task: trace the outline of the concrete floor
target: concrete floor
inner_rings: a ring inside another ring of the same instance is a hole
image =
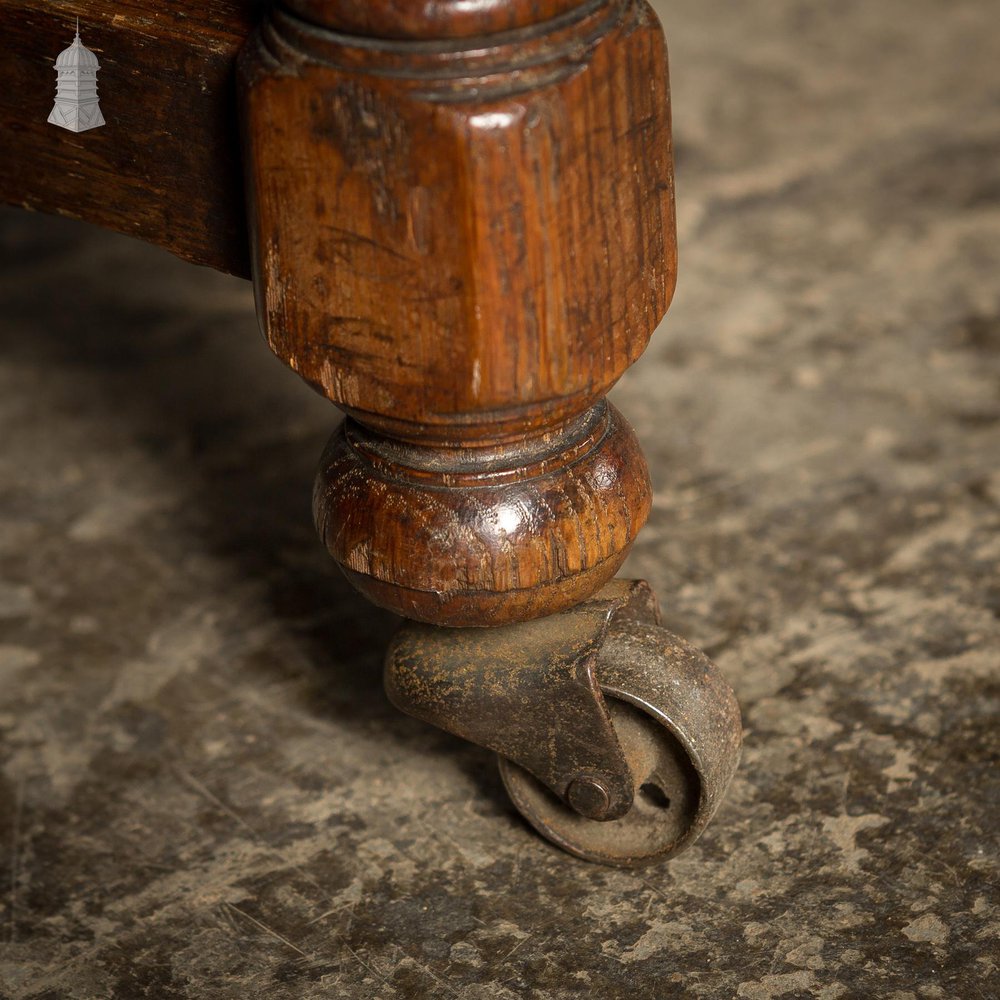
[[[656,507],[627,567],[660,593],[669,625],[710,651],[738,689],[747,728],[743,765],[714,824],[690,852],[663,866],[631,874],[577,863],[536,839],[508,807],[489,755],[396,714],[380,693],[379,660],[393,620],[351,593],[315,541],[307,510],[311,475],[336,413],[270,357],[257,333],[249,286],[78,224],[11,211],[0,218],[0,530],[0,996],[30,999],[479,998],[993,998],[999,996],[997,693],[1000,666],[1000,33],[987,0],[842,2],[679,0],[664,6],[673,57],[682,269],[677,302],[646,355],[615,391],[616,404],[635,422],[653,467]]]

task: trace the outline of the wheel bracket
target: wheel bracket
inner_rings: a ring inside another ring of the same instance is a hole
[[[399,710],[493,751],[527,770],[575,811],[593,820],[612,820],[624,816],[632,806],[634,794],[632,777],[601,690],[598,666],[599,655],[613,625],[628,622],[656,625],[660,619],[654,594],[644,581],[615,580],[585,603],[547,618],[490,629],[455,629],[407,621],[396,634],[386,655],[385,686],[389,698]]]

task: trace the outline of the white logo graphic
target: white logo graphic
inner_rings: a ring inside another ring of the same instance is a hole
[[[76,35],[72,45],[59,54],[55,62],[57,77],[57,94],[48,122],[75,132],[80,132],[106,124],[98,102],[96,75],[100,67],[96,55],[82,44],[79,32],[79,19],[77,19]]]

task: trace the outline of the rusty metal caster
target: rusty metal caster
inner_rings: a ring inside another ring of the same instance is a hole
[[[499,753],[501,776],[514,805],[536,830],[560,847],[584,859],[616,866],[638,866],[679,853],[700,835],[718,807],[739,761],[742,723],[736,697],[719,671],[702,652],[660,626],[656,600],[646,582],[615,580],[583,605],[547,618],[494,629],[452,629],[407,622],[396,635],[387,654],[385,680],[388,696],[400,710]]]

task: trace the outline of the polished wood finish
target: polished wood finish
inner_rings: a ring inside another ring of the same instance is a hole
[[[675,272],[668,105],[662,33],[645,4],[612,2],[580,7],[573,18],[520,33],[516,40],[465,49],[424,43],[358,44],[311,29],[277,11],[243,62],[255,278],[262,321],[272,349],[306,380],[366,423],[414,440],[457,441],[517,436],[540,423],[555,423],[592,405],[639,355],[670,300]]]
[[[632,429],[604,400],[567,424],[507,446],[449,449],[408,444],[370,431],[350,418],[332,438],[323,459],[314,494],[315,519],[325,544],[353,583],[374,602],[412,618],[451,625],[489,625],[532,618],[585,599],[615,575],[649,511],[651,492],[647,468]]]
[[[663,34],[649,6],[637,0],[397,4],[295,0],[294,7],[325,29],[276,7],[240,60],[254,284],[263,327],[274,353],[353,418],[325,456],[316,493],[316,518],[329,549],[354,582],[379,603],[412,617],[447,624],[493,624],[558,611],[595,591],[617,570],[649,508],[649,477],[631,432],[602,402],[607,391],[641,352],[672,297],[676,262],[668,90]],[[418,6],[432,14],[430,38],[406,12]],[[380,32],[367,38],[341,33],[347,27]],[[472,23],[499,33],[468,37]]]
[[[179,0],[153,5],[143,0],[0,0],[0,198],[9,203],[83,219],[163,246],[185,259],[242,276],[250,276],[236,107],[235,59],[260,14],[262,5],[254,0]],[[55,93],[54,57],[72,42],[77,15],[84,44],[99,56],[98,87],[107,125],[80,135],[46,123]]]
[[[549,20],[580,6],[580,0],[290,0],[289,0],[285,4],[306,19],[340,32],[385,39],[453,39],[517,29]]]

